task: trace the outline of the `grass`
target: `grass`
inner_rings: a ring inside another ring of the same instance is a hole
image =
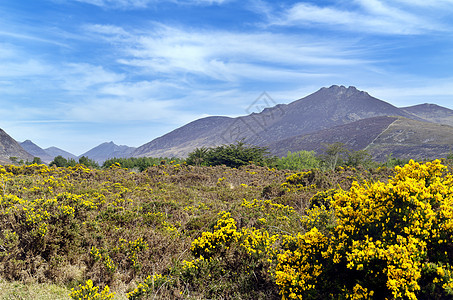
[[[65,287],[60,286],[53,284],[25,283],[21,283],[16,281],[12,282],[0,279],[0,300],[32,300],[36,299],[45,300],[67,300],[71,299],[69,295],[71,291]]]

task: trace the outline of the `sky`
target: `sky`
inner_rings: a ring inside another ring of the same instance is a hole
[[[275,103],[289,103],[330,85],[354,86],[398,107],[432,102],[453,110],[453,0],[357,0],[315,1],[217,0],[1,0],[0,5],[0,127],[19,142],[29,139],[43,148],[54,146],[79,155],[104,142],[137,147],[198,118],[215,115],[234,117],[247,114],[251,106],[264,91]]]

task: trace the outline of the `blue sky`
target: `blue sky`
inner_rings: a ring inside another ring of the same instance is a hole
[[[278,103],[288,103],[332,84],[354,86],[399,107],[432,102],[453,109],[453,0],[364,0],[312,1],[212,0],[2,0],[0,6],[0,127],[18,141],[30,139],[43,148],[55,146],[79,155],[103,142],[139,146],[195,119],[211,115],[243,116],[247,108],[264,90]]]

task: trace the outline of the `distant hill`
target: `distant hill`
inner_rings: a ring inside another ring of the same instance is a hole
[[[112,158],[117,157],[115,158],[131,157],[133,152],[137,148],[123,145],[117,145],[113,142],[105,142],[95,147],[81,155],[78,157],[84,156],[97,162],[101,164],[106,160]]]
[[[184,157],[195,148],[215,146],[232,143],[239,140],[243,140],[247,143],[260,146],[270,146],[274,154],[285,154],[289,150],[293,151],[318,148],[321,140],[348,140],[348,144],[355,144],[367,147],[364,141],[369,140],[370,134],[379,135],[377,128],[372,127],[354,132],[348,132],[348,127],[332,128],[362,120],[383,116],[394,117],[402,117],[419,121],[440,122],[444,120],[449,120],[449,114],[444,111],[444,117],[436,118],[436,114],[425,108],[409,107],[404,109],[398,108],[386,102],[373,97],[367,93],[351,86],[347,87],[334,85],[328,88],[322,88],[316,92],[289,104],[281,104],[266,108],[259,113],[253,113],[242,117],[232,118],[215,116],[196,120],[137,148],[132,156],[170,156]],[[391,119],[375,119],[354,125],[363,126],[377,122],[382,125]],[[279,144],[276,141],[285,141]],[[438,107],[439,113],[442,107]],[[345,134],[344,138],[339,134]]]
[[[34,156],[25,151],[21,145],[4,131],[5,130],[0,129],[0,159],[2,163],[11,163],[10,157],[16,157],[19,162],[21,160],[26,161],[32,161],[34,158]]]
[[[43,149],[34,143],[30,140],[27,140],[19,144],[29,153],[35,157],[39,157],[44,163],[50,163],[56,156],[60,155],[67,159],[76,159],[78,158],[74,155],[70,153],[60,149],[56,147],[52,147],[44,149]]]
[[[320,153],[324,150],[324,144],[343,143],[347,149],[353,151],[362,150],[371,144],[380,134],[387,129],[389,125],[398,120],[398,117],[381,116],[364,119],[346,124],[335,126],[330,128],[317,131],[313,133],[309,133],[294,137],[289,138],[271,143],[268,147],[270,152],[280,157],[285,156],[288,151],[294,152],[302,150],[313,151]]]
[[[72,159],[77,160],[78,158],[77,156],[71,153],[56,147],[48,147],[50,148],[45,148],[44,151],[49,154],[52,158],[52,160],[57,156],[61,156],[65,158],[66,159]]]
[[[384,161],[386,156],[392,154],[393,157],[413,159],[429,159],[445,157],[449,154],[453,153],[453,126],[418,121],[405,118],[398,118],[371,143],[365,149],[377,160]]]
[[[433,104],[423,104],[400,108],[394,106],[352,86],[349,87],[334,85],[328,88],[325,87],[305,97],[288,104],[277,104],[265,93],[249,106],[246,111],[254,111],[258,108],[266,107],[260,111],[235,118],[220,116],[212,116],[195,120],[147,143],[137,148],[126,146],[119,146],[112,142],[100,144],[82,155],[101,163],[113,157],[185,157],[196,148],[217,146],[241,141],[254,145],[268,147],[272,154],[280,156],[286,155],[288,151],[313,150],[319,153],[323,151],[324,145],[340,142],[352,151],[366,149],[377,160],[383,160],[392,153],[394,157],[417,158],[433,158],[445,156],[452,152],[453,122],[453,110]],[[52,147],[44,150],[27,140],[22,144],[29,152],[47,162],[59,155],[68,158],[79,158],[58,148]]]
[[[401,108],[405,111],[424,120],[435,123],[448,125],[453,126],[453,110],[433,104],[424,103],[426,104],[415,105],[415,106]]]
[[[49,155],[46,151],[35,144],[30,140],[24,140],[26,141],[20,143],[21,146],[29,153],[35,157],[39,157],[43,162],[48,163],[52,161],[53,160],[53,156]]]
[[[334,85],[329,88],[322,88],[316,92],[293,102],[283,107],[284,113],[276,120],[257,134],[252,136],[247,139],[250,143],[264,146],[279,140],[303,134],[310,133],[340,125],[349,123],[363,119],[380,116],[399,116],[420,119],[386,102],[373,97],[367,93],[359,90],[352,86],[348,87]],[[274,110],[277,108],[272,108],[268,111]]]

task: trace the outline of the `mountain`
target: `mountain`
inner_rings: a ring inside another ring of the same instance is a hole
[[[376,160],[381,161],[386,160],[386,156],[391,155],[398,158],[417,159],[429,159],[445,157],[453,152],[453,127],[446,125],[420,121],[404,118],[399,118],[391,124],[365,148]]]
[[[117,158],[127,157],[131,157],[133,152],[137,148],[123,145],[117,145],[113,142],[105,142],[95,147],[79,156],[84,156],[95,161],[102,164],[105,160],[116,157]]]
[[[335,126],[330,128],[277,141],[268,145],[269,151],[275,155],[281,157],[286,155],[288,151],[295,152],[302,150],[313,151],[319,153],[323,151],[325,145],[336,143],[343,143],[348,150],[355,151],[364,149],[368,146],[394,122],[399,119],[396,117],[381,116],[364,119],[346,124]]]
[[[223,131],[234,123],[234,118],[214,116],[216,117],[208,117],[196,120],[169,133],[139,147],[131,154],[134,156],[171,157],[181,157],[185,156],[195,148],[216,146],[225,143],[221,135],[218,133]]]
[[[334,127],[274,142],[268,146],[270,152],[280,157],[286,155],[288,151],[294,152],[302,150],[310,151],[312,150],[318,153],[322,153],[326,145],[337,143],[343,143],[347,149],[352,151],[365,150],[377,161],[385,161],[389,155],[400,158],[415,159],[425,159],[445,157],[453,152],[453,127],[446,125],[414,120],[402,117],[391,117],[383,116],[364,119],[343,125],[334,126]]]
[[[34,156],[25,151],[22,146],[4,131],[0,128],[0,157],[1,163],[11,163],[10,157],[15,157],[18,159],[16,160],[33,161]]]
[[[51,158],[52,156],[52,160],[57,156],[61,156],[65,158],[66,159],[72,159],[77,160],[78,158],[77,156],[73,154],[59,148],[55,147],[48,147],[50,148],[45,148],[44,150]]]
[[[435,123],[448,125],[453,126],[453,110],[433,104],[424,103],[426,104],[415,105],[415,106],[401,108],[405,111],[424,120]]]
[[[194,121],[139,147],[133,152],[132,156],[173,156],[184,157],[195,148],[204,147],[210,147],[242,140],[247,143],[262,146],[267,146],[279,141],[307,134],[364,119],[382,116],[398,116],[421,121],[426,121],[422,117],[373,97],[367,93],[351,86],[347,87],[334,85],[328,88],[322,88],[316,92],[289,104],[281,104],[266,108],[259,113],[252,113],[248,115],[236,118],[220,117],[208,117]],[[269,106],[272,101],[264,101],[260,103],[251,103],[257,107]]]
[[[20,144],[27,152],[35,157],[39,157],[43,162],[48,163],[52,161],[53,157],[47,153],[47,152],[31,141],[29,140],[25,140],[25,141],[20,143]]]
[[[301,99],[295,101],[287,105],[283,108],[284,112],[277,120],[264,129],[258,134],[247,139],[251,144],[264,145],[286,138],[325,129],[363,119],[380,116],[399,116],[420,119],[388,103],[373,97],[364,91],[360,91],[354,87],[347,87],[334,85],[329,88],[322,88],[316,92]],[[269,111],[276,109],[272,107]]]
[[[31,141],[27,140],[19,144],[26,150],[26,151],[35,157],[39,157],[45,163],[50,163],[56,156],[60,155],[67,159],[76,159],[78,158],[74,155],[70,153],[60,149],[56,147],[52,147],[44,149],[43,149]]]

